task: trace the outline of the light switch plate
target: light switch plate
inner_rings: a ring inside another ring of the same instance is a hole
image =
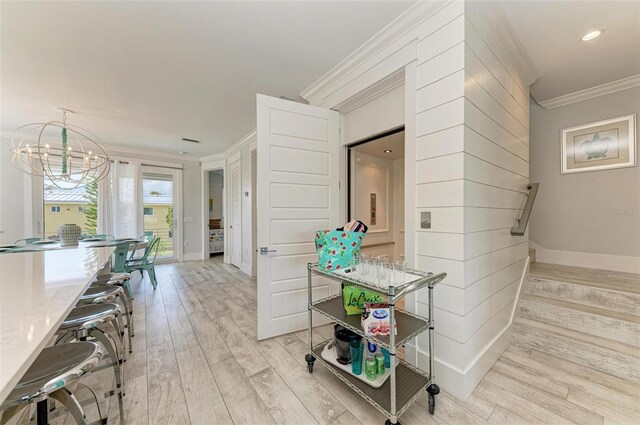
[[[420,227],[423,229],[431,229],[431,212],[429,211],[422,211],[421,214]]]

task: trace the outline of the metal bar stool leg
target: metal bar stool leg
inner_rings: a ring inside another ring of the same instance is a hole
[[[116,383],[116,391],[119,393],[124,393],[124,388],[121,369],[120,366],[117,346],[110,334],[98,329],[90,334],[93,337],[105,347],[111,359],[113,369]]]
[[[62,404],[73,417],[77,424],[87,425],[87,420],[82,409],[80,404],[75,396],[65,388],[63,388],[50,394],[49,397],[58,401]]]

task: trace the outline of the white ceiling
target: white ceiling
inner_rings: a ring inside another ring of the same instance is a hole
[[[6,133],[25,123],[59,119],[58,106],[78,111],[68,120],[92,131],[108,144],[149,148],[154,150],[183,151],[201,156],[221,152],[255,127],[255,93],[293,98],[409,7],[413,2],[395,1],[303,2],[2,2],[1,6],[1,93],[2,131]],[[202,140],[200,145],[180,141],[182,137]]]
[[[531,86],[531,94],[539,102],[631,76],[640,74],[640,0],[626,1],[513,1],[500,1],[500,4],[520,41],[526,50],[538,72],[540,78]],[[581,42],[582,36],[595,29],[604,29],[604,33],[593,41]]]
[[[373,141],[358,145],[354,149],[360,152],[393,160],[404,158],[404,131],[402,131],[397,133],[377,139]],[[393,152],[387,153],[383,152],[386,150],[390,150]]]

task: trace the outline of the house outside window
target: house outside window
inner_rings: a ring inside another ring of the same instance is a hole
[[[144,207],[144,216],[153,216],[154,214],[154,209],[151,207]]]
[[[50,206],[50,212],[53,213],[60,213],[61,211],[61,207],[59,206]]]

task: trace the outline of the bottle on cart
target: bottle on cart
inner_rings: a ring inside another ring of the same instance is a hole
[[[375,354],[378,346],[370,341],[367,341],[367,355],[365,365],[365,372],[367,379],[371,380],[375,380],[377,376],[377,370],[376,365]]]

